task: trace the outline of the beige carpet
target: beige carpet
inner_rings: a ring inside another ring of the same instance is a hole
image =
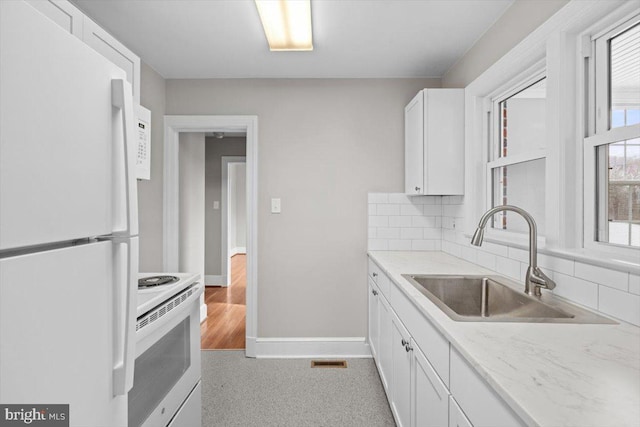
[[[223,426],[296,426],[349,426],[358,427],[395,426],[387,400],[375,366],[372,359],[347,359],[347,369],[311,368],[309,359],[245,359],[243,351],[202,351],[202,427]]]

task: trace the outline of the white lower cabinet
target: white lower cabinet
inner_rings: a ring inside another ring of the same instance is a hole
[[[380,295],[377,287],[373,281],[369,277],[368,298],[368,311],[369,315],[368,322],[369,343],[372,355],[375,359],[379,359],[378,355],[379,339],[380,336],[379,331],[379,311],[378,307]]]
[[[473,368],[466,361],[458,351],[452,348],[451,355],[451,368],[450,391],[474,427],[513,427],[525,425],[504,401],[493,391]]]
[[[390,312],[390,308],[388,303],[373,280],[369,277],[368,296],[368,310],[369,314],[368,323],[369,345],[377,366],[384,389],[388,392],[389,386],[388,381],[391,371],[391,346],[389,345],[391,337]]]
[[[391,318],[393,313],[387,299],[380,295],[378,307],[379,325],[378,357],[380,377],[388,396],[390,396],[389,390],[392,370],[392,347],[391,343],[392,337],[392,331]]]
[[[392,330],[391,341],[392,371],[391,402],[392,410],[396,417],[396,421],[399,427],[409,427],[411,423],[411,368],[410,335],[402,323],[396,315],[392,313],[391,320]]]
[[[391,400],[391,406],[398,425],[404,427],[435,427],[448,425],[448,402],[449,392],[423,353],[396,314],[392,312],[391,323],[392,328],[391,341],[392,373]]]
[[[474,427],[462,411],[453,397],[449,395],[449,422],[448,427]]]
[[[413,303],[391,280],[382,273],[383,269],[370,266],[370,271],[376,271],[376,277],[369,276],[369,339],[373,355],[395,419],[399,427],[515,427],[525,425],[506,403],[502,400],[426,317],[420,313]],[[376,283],[387,283],[386,293],[389,297],[388,302]]]
[[[422,351],[412,339],[411,342],[412,364],[411,388],[412,402],[412,421],[411,425],[414,427],[426,427],[447,426],[449,415],[449,392],[447,388],[438,376]]]

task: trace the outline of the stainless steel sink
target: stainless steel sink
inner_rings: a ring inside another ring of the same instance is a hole
[[[434,303],[452,319],[458,321],[559,323],[593,323],[616,324],[616,322],[564,301],[547,293],[540,297],[530,296],[516,288],[517,284],[508,279],[498,276],[436,275],[403,275],[411,284]]]

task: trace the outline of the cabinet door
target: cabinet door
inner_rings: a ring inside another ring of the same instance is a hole
[[[382,294],[378,294],[378,301],[379,336],[377,353],[379,360],[379,368],[381,380],[390,399],[390,391],[389,389],[392,376],[392,311],[389,304]]]
[[[422,427],[445,426],[448,424],[448,399],[449,395],[448,390],[442,382],[425,356],[412,338],[411,343],[413,358],[413,367],[411,379],[412,409],[412,421],[411,425],[414,427]]]
[[[378,352],[379,344],[379,307],[378,309],[379,301],[379,292],[371,279],[369,277],[368,296],[368,321],[369,343],[372,355],[378,364],[379,362]]]
[[[133,91],[134,103],[140,104],[140,58],[132,52],[89,18],[85,16],[83,27],[83,41],[126,72],[127,80],[131,85]]]
[[[430,89],[425,91],[424,112],[424,194],[437,195],[455,195],[464,193],[464,89]]]
[[[474,427],[464,414],[461,409],[457,404],[453,397],[454,396],[449,396],[449,427]]]
[[[391,322],[392,326],[391,344],[392,368],[391,401],[391,406],[396,418],[397,423],[399,427],[409,427],[411,419],[411,365],[410,336],[408,332],[397,316],[392,312]]]
[[[81,39],[83,36],[83,20],[84,14],[69,2],[65,0],[28,0],[29,5],[30,4],[40,12],[49,18],[70,33]]]
[[[424,148],[424,120],[423,116],[424,106],[423,91],[420,91],[405,108],[405,193],[412,195],[424,194],[424,172],[423,168]]]
[[[451,374],[450,381],[450,391],[470,421],[477,427],[513,427],[525,425],[507,404],[488,386],[484,380],[469,364],[458,351],[452,348],[450,370]]]

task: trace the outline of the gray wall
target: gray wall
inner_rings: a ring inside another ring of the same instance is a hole
[[[464,88],[544,22],[566,4],[569,0],[516,0],[495,23],[453,67],[448,70],[442,78],[442,87],[453,87]]]
[[[157,272],[162,271],[163,219],[162,209],[163,193],[162,171],[163,165],[163,117],[165,113],[165,80],[150,67],[142,62],[141,67],[141,104],[151,111],[151,180],[138,181],[139,225],[140,247],[140,272]]]
[[[205,153],[206,159],[206,167],[205,178],[206,182],[205,193],[205,233],[206,237],[205,248],[205,271],[206,275],[211,275],[218,276],[222,274],[221,260],[221,247],[222,243],[221,228],[221,209],[213,210],[213,204],[215,200],[221,202],[221,183],[222,177],[221,160],[222,156],[246,156],[246,137],[226,137],[222,139],[218,139],[211,137],[206,137],[206,144]]]
[[[439,86],[439,79],[220,79],[216,80],[167,80],[167,114],[246,114],[259,116],[258,233],[258,337],[361,337],[366,335],[367,303],[366,292],[367,192],[395,192],[403,190],[403,147],[404,107],[421,88]],[[282,198],[282,214],[270,214],[271,197]]]
[[[229,168],[229,243],[230,249],[235,249],[246,248],[246,163],[232,163]]]
[[[199,273],[204,279],[205,269],[205,138],[204,133],[180,133],[179,138],[179,267],[180,272],[192,272]]]

